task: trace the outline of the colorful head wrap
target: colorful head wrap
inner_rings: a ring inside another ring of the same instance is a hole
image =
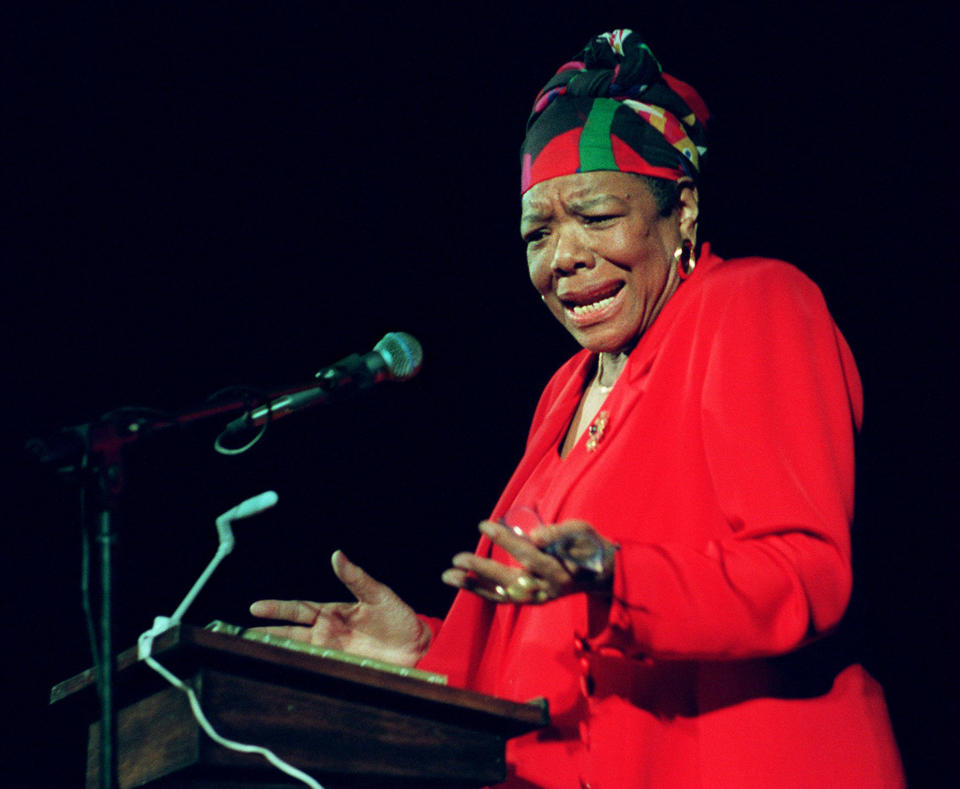
[[[624,29],[602,34],[589,42],[577,60],[564,64],[537,95],[522,148],[522,193],[539,182],[558,176],[588,171],[609,170],[637,173],[676,181],[685,176],[697,180],[702,159],[706,151],[705,126],[709,113],[703,100],[692,87],[665,73],[647,45],[632,31]]]

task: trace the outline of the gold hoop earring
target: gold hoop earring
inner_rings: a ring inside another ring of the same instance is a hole
[[[674,254],[675,261],[678,275],[681,280],[687,279],[696,267],[696,260],[693,251],[693,243],[688,239],[684,239],[680,247],[678,247]]]

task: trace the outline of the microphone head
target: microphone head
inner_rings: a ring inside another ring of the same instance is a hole
[[[402,381],[412,378],[419,372],[422,365],[423,355],[422,347],[417,339],[411,335],[404,332],[389,332],[374,346],[374,350],[383,358],[392,379]]]

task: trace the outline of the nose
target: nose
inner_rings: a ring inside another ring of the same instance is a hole
[[[594,264],[594,256],[592,251],[581,236],[578,227],[565,227],[558,229],[555,233],[556,239],[551,262],[551,270],[560,275],[573,273],[579,268],[592,268]]]

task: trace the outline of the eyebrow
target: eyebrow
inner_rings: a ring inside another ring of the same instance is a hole
[[[622,205],[626,204],[627,200],[614,194],[606,192],[597,194],[585,189],[573,193],[567,199],[568,206],[576,211],[588,210],[598,204],[613,200]],[[545,221],[552,216],[552,210],[545,201],[539,206],[535,203],[521,214],[521,224]]]
[[[531,209],[523,211],[520,220],[521,225],[526,224],[544,221],[552,215],[552,211],[546,207],[538,208],[533,206]]]
[[[610,193],[602,193],[597,195],[580,198],[575,194],[569,199],[569,205],[578,210],[585,210],[604,202],[613,201],[622,205],[625,205],[627,201],[623,198]]]

